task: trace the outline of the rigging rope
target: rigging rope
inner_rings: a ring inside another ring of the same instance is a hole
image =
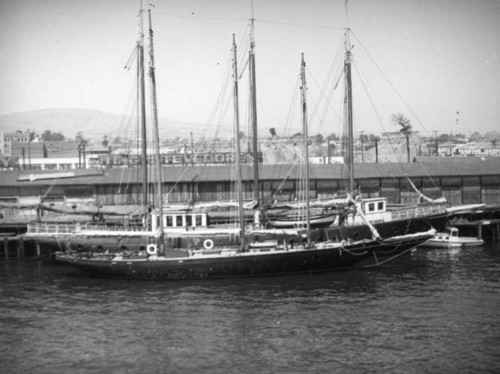
[[[397,149],[396,144],[389,135],[387,137],[395,155],[397,155],[398,159],[398,165],[400,166],[400,170],[404,176],[409,177],[405,169],[404,171],[403,164],[406,164],[403,159],[404,157]],[[383,130],[387,132],[385,128],[378,112],[374,104],[371,96],[366,86],[365,81],[361,76],[356,64],[355,66],[356,70],[361,81],[365,89],[365,91],[369,99],[374,111],[381,126]],[[427,169],[423,164],[419,163],[426,175],[434,186],[434,187],[438,187],[436,182]]]
[[[388,78],[380,67],[375,61],[368,51],[361,42],[354,32],[351,31],[357,41],[366,53],[372,62],[382,75],[383,77],[391,87],[407,108],[417,121],[428,134],[430,132],[429,131],[419,119],[405,100],[396,88]]]
[[[215,148],[217,146],[214,141],[218,135],[220,125],[227,116],[227,113],[232,102],[232,91],[230,90],[232,79],[232,54],[230,53],[226,61],[226,66],[220,91],[213,109],[203,129],[200,137],[196,143],[197,146],[193,153],[193,158],[206,150],[206,145],[212,143]],[[173,193],[174,190],[178,185],[190,167],[190,165],[186,164],[176,182],[172,184],[167,193],[167,196]],[[214,132],[212,127],[216,127]]]

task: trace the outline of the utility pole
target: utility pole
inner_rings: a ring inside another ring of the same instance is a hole
[[[27,130],[28,136],[27,140],[28,142],[28,160],[29,170],[31,170],[31,156],[30,139],[30,134],[29,129]]]
[[[377,138],[373,141],[375,141],[375,147],[376,159],[376,163],[378,163],[378,141],[379,141]]]
[[[360,133],[360,137],[362,149],[361,148],[362,158],[362,163],[364,163],[364,131],[361,131]]]
[[[328,162],[326,163],[330,164],[330,156],[331,158],[330,149],[330,138],[327,138],[327,150]]]
[[[438,149],[438,142],[437,131],[434,131],[435,137],[435,142],[436,154],[434,155],[439,156]]]
[[[409,137],[410,133],[408,132],[406,132],[405,136],[406,140],[407,156],[407,162],[410,163],[410,148]]]
[[[23,145],[22,151],[23,165],[23,170],[26,170],[26,166],[25,153],[25,149]]]
[[[85,144],[82,145],[83,151],[83,168],[86,169],[86,148]]]
[[[194,146],[193,137],[193,133],[191,130],[190,134],[191,138],[191,163],[193,167],[194,164]]]

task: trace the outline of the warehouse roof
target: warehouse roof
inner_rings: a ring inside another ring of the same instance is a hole
[[[435,157],[427,158],[415,163],[371,163],[355,164],[355,179],[392,178],[446,177],[489,176],[500,177],[500,157]],[[111,168],[109,169],[93,169],[54,171],[43,171],[39,170],[23,171],[0,171],[0,187],[42,186],[61,185],[111,185],[133,183],[141,183],[142,179],[139,168]],[[197,165],[184,167],[178,166],[165,166],[162,170],[164,183],[185,182],[220,182],[234,180],[234,169],[228,165],[218,166],[208,166]],[[276,165],[266,165],[261,165],[259,172],[261,181],[281,181],[288,178],[295,179],[302,174],[297,166],[280,164]],[[310,180],[340,180],[345,179],[345,170],[342,164],[315,164],[310,166]],[[243,165],[243,180],[251,180],[253,176],[252,166],[248,165]]]

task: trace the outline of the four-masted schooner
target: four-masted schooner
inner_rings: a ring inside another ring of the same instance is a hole
[[[349,268],[364,262],[366,266],[372,265],[377,253],[396,251],[407,251],[424,242],[436,233],[428,226],[424,229],[399,235],[382,236],[367,220],[361,226],[367,233],[343,236],[342,232],[333,227],[334,233],[320,229],[312,230],[309,201],[306,202],[306,228],[290,230],[255,227],[247,231],[243,214],[241,179],[241,165],[237,171],[239,224],[237,228],[207,228],[179,231],[168,231],[163,223],[168,217],[168,212],[163,211],[160,157],[156,101],[153,42],[153,32],[151,24],[151,14],[149,10],[150,72],[156,152],[157,179],[157,206],[151,215],[150,230],[113,232],[78,230],[70,234],[73,243],[69,250],[58,253],[56,259],[98,275],[147,279],[178,279],[268,275],[326,271]],[[233,35],[233,52],[234,102],[236,145],[236,159],[239,163],[239,151],[238,78],[236,44]],[[307,117],[305,63],[302,55],[301,68],[301,96],[303,112],[304,146],[305,162],[307,166]],[[250,54],[251,86],[255,92],[255,73],[252,35]],[[256,164],[254,176],[258,184],[258,164]],[[183,245],[187,239],[199,245]],[[253,110],[253,120],[256,125],[256,110]],[[109,244],[116,246],[109,252]],[[139,78],[143,78],[145,73],[139,73]],[[142,34],[138,45],[142,46]],[[139,58],[145,54],[141,49]],[[144,67],[143,61],[137,65]],[[148,165],[142,165],[146,171]],[[204,216],[191,218],[196,220]],[[140,83],[141,91],[144,84]]]

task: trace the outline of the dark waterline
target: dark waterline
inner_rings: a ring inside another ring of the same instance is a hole
[[[413,373],[500,372],[500,246],[489,243],[484,247],[455,250],[437,249],[420,249],[378,270],[266,278],[176,282],[159,282],[95,279],[71,268],[45,261],[0,262],[0,373],[195,373],[406,372]]]

